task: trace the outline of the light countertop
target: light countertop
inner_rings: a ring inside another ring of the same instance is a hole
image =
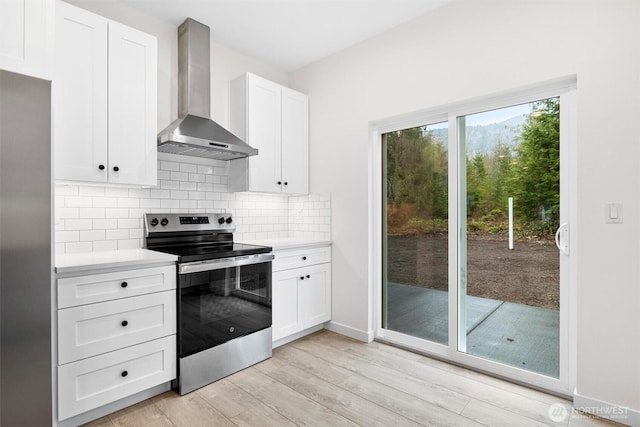
[[[66,254],[55,255],[55,274],[62,275],[86,271],[117,268],[140,267],[174,263],[177,261],[177,256],[160,252],[143,249],[133,249],[129,250],[123,250]]]
[[[274,251],[301,248],[311,248],[327,246],[333,243],[329,240],[313,240],[288,237],[290,238],[283,238],[265,239],[250,241],[243,241],[240,243],[252,244],[272,247]]]

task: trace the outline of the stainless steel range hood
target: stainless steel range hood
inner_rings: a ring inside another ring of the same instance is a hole
[[[258,154],[258,150],[250,146],[220,125],[210,119],[210,28],[188,17],[178,28],[178,113],[179,118],[158,134],[158,151],[175,154],[224,160],[228,160],[246,157]]]

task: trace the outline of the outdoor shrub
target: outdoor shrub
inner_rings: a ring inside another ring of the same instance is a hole
[[[472,220],[467,223],[467,230],[470,232],[478,232],[484,230],[485,226],[484,222]]]

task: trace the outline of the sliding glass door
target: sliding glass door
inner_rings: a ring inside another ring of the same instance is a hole
[[[426,120],[423,125],[381,132],[381,257],[382,261],[380,338],[435,354],[454,361],[556,390],[565,390],[567,386],[568,328],[567,308],[569,252],[567,179],[568,153],[566,146],[568,120],[561,120],[562,96],[540,98],[463,113],[449,112],[446,120]]]
[[[384,237],[383,324],[385,328],[441,344],[448,345],[448,264],[448,163],[448,124],[444,122],[391,132],[383,134],[383,197]]]

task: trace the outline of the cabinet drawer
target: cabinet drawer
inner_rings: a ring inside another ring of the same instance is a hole
[[[310,249],[300,249],[280,251],[274,251],[275,258],[272,263],[272,271],[279,271],[295,268],[299,268],[324,263],[331,262],[331,249],[328,245],[327,247],[314,248]]]
[[[176,291],[162,292],[119,300],[87,305],[65,309],[58,311],[58,361],[60,365],[99,354],[148,341],[176,333]]]
[[[175,336],[171,336],[58,367],[58,416],[60,421],[86,411],[96,408],[117,400],[169,381],[176,378],[176,341]]]
[[[58,308],[65,308],[80,305],[111,300],[154,292],[176,289],[176,266],[170,266],[158,267],[130,270],[60,279],[57,280]]]

